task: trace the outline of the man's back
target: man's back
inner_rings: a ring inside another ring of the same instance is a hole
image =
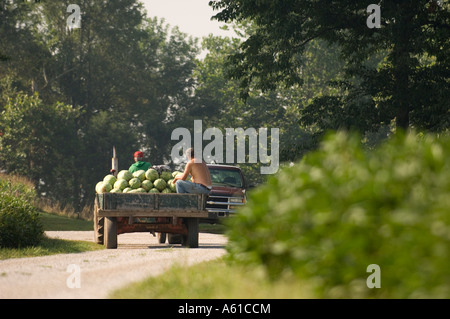
[[[176,183],[177,193],[187,193],[208,194],[211,190],[212,184],[209,169],[203,161],[196,163],[193,148],[189,148],[186,152],[186,155],[189,160],[181,177],[177,175],[174,179],[175,183]],[[192,177],[192,182],[186,180],[189,175],[193,176]]]
[[[189,172],[192,176],[192,181],[195,183],[202,184],[202,185],[210,187],[212,185],[210,173],[208,168],[204,162],[199,163],[195,163],[193,158],[190,162],[190,170]]]

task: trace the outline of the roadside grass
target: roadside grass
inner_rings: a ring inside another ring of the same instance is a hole
[[[34,257],[58,254],[78,253],[88,251],[105,249],[103,245],[99,245],[93,242],[56,239],[45,237],[38,245],[34,246],[15,249],[11,248],[0,248],[0,260],[15,258]],[[44,230],[45,231],[89,231],[93,230],[93,222],[88,220],[74,217],[74,215],[66,216],[58,214],[40,211],[40,215]],[[212,233],[223,233],[225,226],[220,225],[200,224],[200,231]]]
[[[270,281],[263,269],[228,262],[224,257],[212,261],[200,263],[187,268],[180,265],[175,265],[159,276],[151,277],[139,282],[134,283],[113,292],[108,296],[112,299],[306,299],[315,298],[312,287],[308,282],[302,282],[292,276],[286,275],[275,281]],[[220,224],[200,224],[200,232],[223,234],[227,227]]]
[[[88,251],[105,249],[103,245],[99,245],[93,242],[65,240],[44,237],[38,245],[28,247],[13,249],[15,248],[0,248],[0,260],[15,258],[34,257],[58,254],[78,253]],[[86,231],[93,230],[93,225],[91,221],[42,212],[40,212],[41,220],[45,231]]]
[[[15,258],[34,257],[61,254],[78,253],[88,251],[104,249],[104,246],[89,242],[83,241],[76,241],[56,239],[45,237],[44,238],[39,245],[15,249],[11,248],[0,248],[0,260]]]
[[[40,214],[43,225],[45,231],[89,231],[93,230],[93,223],[94,222],[78,218],[63,216],[45,212],[41,212]]]
[[[267,276],[261,269],[228,263],[223,258],[191,266],[187,268],[177,265],[173,267],[160,276],[147,278],[146,280],[136,283],[115,291],[108,297],[112,299],[305,299],[314,298],[310,285],[306,282],[301,282],[293,277],[287,276],[276,281],[269,281]]]

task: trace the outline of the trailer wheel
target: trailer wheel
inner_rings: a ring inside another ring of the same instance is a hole
[[[188,230],[188,234],[182,236],[182,245],[191,248],[198,248],[199,228],[199,219],[197,218],[187,218],[185,221]]]
[[[104,222],[105,232],[105,237],[104,239],[105,243],[105,247],[108,249],[116,249],[117,247],[117,219],[114,217],[106,217]]]
[[[94,216],[93,220],[94,226],[94,241],[95,243],[103,245],[104,241],[104,217],[98,217],[98,210],[97,199],[95,200],[94,209]]]
[[[180,244],[182,243],[182,239],[180,234],[176,234],[168,233],[168,243],[171,244]]]
[[[158,240],[160,244],[164,244],[166,241],[166,233],[158,233]]]

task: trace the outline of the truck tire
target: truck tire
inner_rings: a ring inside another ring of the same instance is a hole
[[[94,216],[93,220],[94,226],[94,241],[95,243],[103,245],[104,243],[104,217],[98,217],[98,210],[97,199],[95,200],[94,209]]]
[[[164,244],[166,241],[167,234],[165,233],[158,233],[158,241],[160,244]]]
[[[168,243],[171,244],[180,244],[182,243],[182,239],[180,234],[176,234],[168,233]]]
[[[105,234],[104,239],[105,243],[105,247],[108,249],[116,249],[117,247],[117,219],[114,217],[105,217],[104,226]]]
[[[185,221],[188,230],[188,234],[182,236],[182,245],[191,248],[198,248],[199,228],[199,219],[197,218],[187,218]]]

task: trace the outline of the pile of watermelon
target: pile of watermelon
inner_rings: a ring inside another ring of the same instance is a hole
[[[182,175],[182,173],[178,171],[171,172],[169,171],[162,171],[159,173],[155,168],[151,168],[146,171],[140,170],[132,173],[127,170],[123,170],[118,173],[116,178],[113,174],[106,175],[103,180],[97,183],[95,189],[97,193],[172,193],[176,193],[176,186],[173,180],[178,174]]]

